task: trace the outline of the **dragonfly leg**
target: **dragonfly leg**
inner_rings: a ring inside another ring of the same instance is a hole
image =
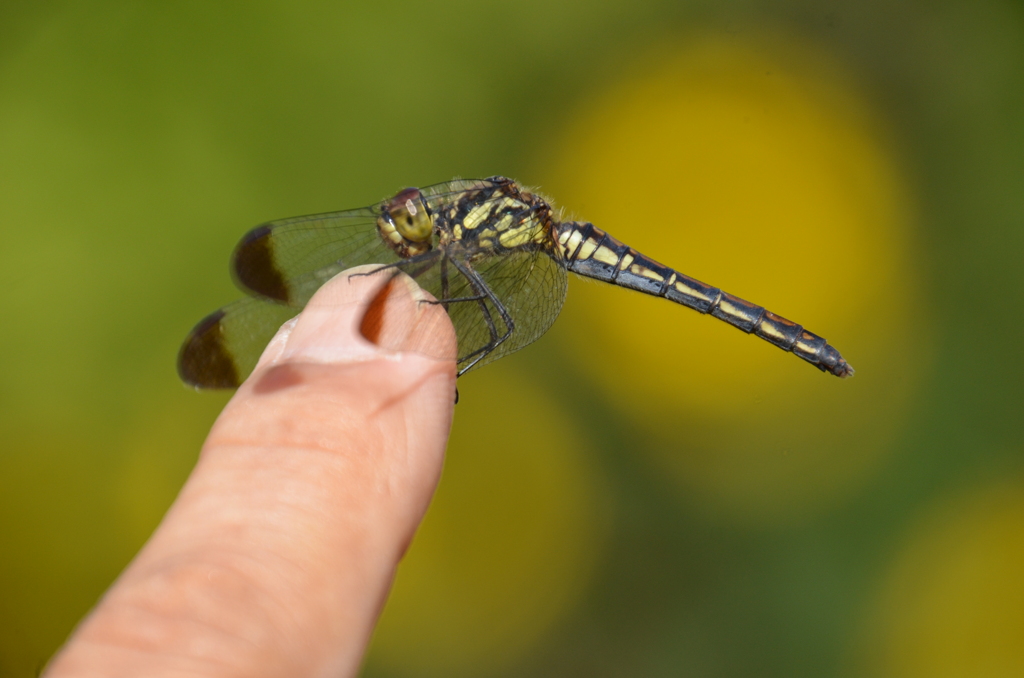
[[[445,311],[448,312],[448,301],[450,290],[447,265],[448,263],[448,256],[446,255],[441,258],[440,266],[441,294],[443,300],[441,304]]]
[[[464,362],[480,354],[481,358],[494,348],[499,342],[498,332],[490,310],[482,299],[477,301],[482,315],[488,327],[490,335],[490,341],[483,347],[464,356],[459,362]]]
[[[440,269],[441,293],[441,298],[436,300],[420,300],[420,303],[434,305],[441,305],[447,312],[449,303],[453,303],[482,300],[488,298],[485,294],[480,294],[472,296],[460,297],[450,297],[450,282],[448,276],[447,268],[448,256],[441,258]]]
[[[446,305],[449,303],[453,303],[484,300],[490,298],[483,294],[482,294],[477,296],[466,297],[446,298],[439,300],[422,300],[421,303],[437,305],[435,304]]]
[[[362,273],[356,273],[350,274],[350,277],[359,277],[375,275],[384,271],[390,270],[394,270],[396,275],[399,272],[405,272],[411,277],[416,278],[432,266],[439,253],[433,250],[417,255],[389,264],[382,265],[374,270]]]
[[[466,277],[480,298],[476,299],[491,334],[491,341],[484,346],[464,356],[459,362],[471,361],[459,370],[458,375],[460,376],[472,368],[511,336],[515,328],[515,324],[504,305],[470,266],[460,263],[453,259],[452,263],[455,268]],[[486,301],[490,301],[499,314],[506,327],[506,332],[499,338],[498,333]]]

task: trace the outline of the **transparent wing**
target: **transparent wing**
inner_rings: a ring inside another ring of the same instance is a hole
[[[436,211],[455,201],[465,193],[483,190],[494,187],[497,183],[491,179],[456,179],[451,181],[436,184],[421,188],[420,190],[430,208]]]
[[[560,312],[566,294],[567,276],[565,269],[544,251],[523,249],[498,255],[477,253],[455,253],[449,258],[440,255],[427,266],[404,262],[397,266],[417,280],[420,285],[445,305],[456,329],[460,373],[483,366],[530,344],[550,328]]]
[[[503,256],[484,259],[473,266],[505,307],[515,326],[512,336],[471,367],[475,369],[518,350],[535,341],[547,331],[558,317],[565,299],[567,284],[567,273],[561,265],[544,251],[520,251]]]
[[[246,291],[294,306],[303,306],[321,285],[341,270],[368,263],[394,263],[399,256],[378,236],[376,224],[385,202],[371,206],[350,210],[297,217],[269,222],[256,227],[244,236],[233,253],[231,268],[237,284]],[[431,210],[441,210],[467,191],[480,190],[493,185],[489,180],[456,180],[423,188],[422,192]]]
[[[397,255],[382,241],[375,228],[380,206],[298,217],[266,223],[253,229],[242,238],[232,256],[231,269],[238,285],[246,291],[294,306],[303,306],[320,285],[337,272],[353,266],[374,262],[387,263],[397,260]]]

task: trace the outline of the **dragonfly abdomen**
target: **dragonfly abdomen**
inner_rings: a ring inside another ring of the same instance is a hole
[[[855,371],[825,339],[782,317],[768,311],[764,308],[682,274],[647,257],[589,223],[565,222],[555,226],[556,236],[564,258],[563,263],[568,270],[578,274],[674,301],[705,314],[709,314],[749,334],[753,334],[813,364],[821,370],[842,377],[851,376]]]

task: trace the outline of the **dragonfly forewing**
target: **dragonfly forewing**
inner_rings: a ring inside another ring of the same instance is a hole
[[[338,271],[369,263],[387,263],[397,259],[395,253],[382,242],[375,229],[378,212],[374,207],[355,210],[305,216],[266,223],[253,229],[241,239],[232,256],[232,273],[238,285],[249,292],[294,306],[304,305],[318,288]]]

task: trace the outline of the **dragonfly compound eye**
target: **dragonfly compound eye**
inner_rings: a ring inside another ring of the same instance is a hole
[[[415,188],[410,188],[402,191],[388,202],[387,211],[395,228],[402,237],[411,242],[425,242],[430,239],[433,229],[433,223],[422,196],[419,190]]]

